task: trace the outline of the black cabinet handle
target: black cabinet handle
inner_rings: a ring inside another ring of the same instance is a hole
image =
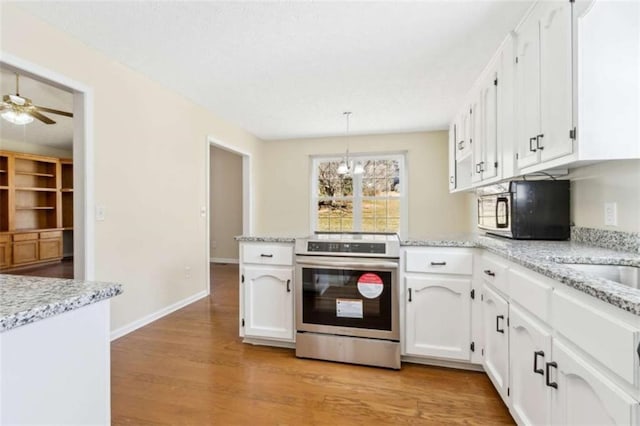
[[[475,173],[480,173],[481,171],[481,163],[477,163],[475,166]]]
[[[410,288],[408,288],[408,294],[409,296],[408,301],[411,302],[412,302],[412,289]]]
[[[479,164],[480,170],[479,168],[480,172],[484,172],[485,171],[484,166],[485,162],[483,161],[482,160]]]
[[[536,136],[536,148],[540,150],[542,150],[545,148],[542,146],[540,146],[540,139],[544,137],[544,134],[540,134]]]
[[[452,176],[450,176],[449,182],[452,183],[454,183],[454,177]]]
[[[504,328],[501,329],[500,326],[500,321],[501,319],[504,320],[504,315],[498,315],[496,318],[496,331],[504,334]]]
[[[557,363],[555,362],[547,362],[546,365],[546,385],[555,389],[557,389],[559,385],[555,382],[551,382],[550,379],[550,367],[553,367],[557,369]]]
[[[259,256],[266,258],[272,258],[273,256],[273,254],[262,254]]]
[[[537,137],[533,137],[529,139],[529,147],[531,152],[536,152],[537,150],[537,148],[534,148],[533,145],[532,145],[534,141],[537,141]]]
[[[431,266],[445,266],[446,264],[446,262],[432,262],[434,261],[430,262]]]
[[[538,369],[538,365],[537,363],[538,359],[538,355],[544,358],[544,351],[536,351],[535,350],[534,355],[533,372],[544,376],[544,371],[542,368]]]
[[[482,271],[487,275],[493,277],[495,276],[495,273],[490,270],[486,270]]]
[[[458,141],[458,148],[459,150],[463,150],[464,148],[464,141],[460,141],[459,143]]]
[[[286,290],[287,292],[291,292],[290,285],[291,280],[289,278],[286,283]]]

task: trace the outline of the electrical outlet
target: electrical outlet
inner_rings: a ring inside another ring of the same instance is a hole
[[[609,202],[604,204],[604,224],[610,226],[617,226],[617,203],[613,202]]]
[[[185,278],[189,279],[190,277],[191,279],[191,267],[189,266],[185,266],[184,271]]]
[[[101,205],[97,205],[96,208],[96,220],[99,221],[104,221],[105,219],[106,213],[106,209],[105,207]]]

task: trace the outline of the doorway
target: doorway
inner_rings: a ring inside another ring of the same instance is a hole
[[[72,113],[73,117],[49,112],[45,114],[55,125],[39,119],[21,125],[5,120],[0,129],[0,148],[10,166],[3,169],[8,178],[4,188],[7,196],[6,211],[2,216],[10,218],[0,232],[4,238],[7,265],[2,269],[8,273],[93,280],[93,224],[88,220],[87,207],[92,199],[93,182],[92,171],[88,169],[92,156],[91,119],[92,91],[82,84],[37,65],[5,53],[0,65],[2,95],[18,93],[16,85],[20,83],[20,98],[30,98],[33,104]],[[14,108],[5,102],[4,111]]]
[[[208,216],[207,220],[208,228],[208,244],[207,248],[210,267],[214,264],[239,264],[239,253],[238,244],[234,236],[251,234],[251,220],[250,207],[251,203],[250,180],[250,155],[229,145],[212,138],[208,138],[207,145],[207,168]],[[213,268],[209,267],[210,274],[213,274]]]

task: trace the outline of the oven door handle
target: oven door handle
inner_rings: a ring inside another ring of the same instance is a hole
[[[392,268],[397,268],[399,263],[393,262],[344,262],[328,261],[320,260],[306,261],[296,260],[297,265],[302,265],[316,267],[323,267],[356,268],[360,269],[375,268],[383,268],[387,269]]]

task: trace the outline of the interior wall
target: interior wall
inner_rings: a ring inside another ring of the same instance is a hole
[[[208,134],[258,158],[261,141],[238,127],[229,123],[171,90],[130,69],[23,11],[14,3],[2,3],[0,45],[2,51],[84,84],[93,89],[93,109],[94,163],[88,166],[94,169],[95,203],[105,207],[106,217],[95,224],[95,276],[97,280],[123,283],[124,294],[111,300],[111,330],[128,327],[176,303],[207,291],[209,271],[207,253],[208,240],[206,219],[200,210],[208,203],[206,162],[209,148],[206,141]],[[254,181],[253,188],[257,192],[261,183]],[[47,47],[43,49],[42,40],[47,40]]]
[[[73,158],[73,153],[71,149],[63,149],[36,144],[4,139],[0,139],[0,150],[11,151],[31,154],[63,158]]]
[[[222,262],[237,261],[239,252],[238,242],[234,240],[235,236],[242,235],[243,231],[242,214],[242,156],[216,147],[212,146],[210,152],[210,245],[212,261]]]
[[[418,238],[422,235],[444,232],[467,232],[472,230],[469,204],[473,194],[448,194],[448,133],[444,131],[361,136],[350,136],[349,141],[350,153],[377,153],[407,151],[406,164],[408,175],[408,232],[410,237]],[[260,233],[293,236],[310,234],[310,190],[311,164],[310,155],[344,155],[346,148],[346,138],[340,137],[270,141],[264,143],[266,147],[263,153],[261,180],[263,186],[259,196],[260,216],[257,222],[257,229]]]
[[[631,232],[640,232],[640,160],[616,160],[573,169],[568,177],[572,180],[571,189],[571,214],[572,222],[577,226]],[[617,202],[618,226],[606,226],[604,220],[604,203]]]

